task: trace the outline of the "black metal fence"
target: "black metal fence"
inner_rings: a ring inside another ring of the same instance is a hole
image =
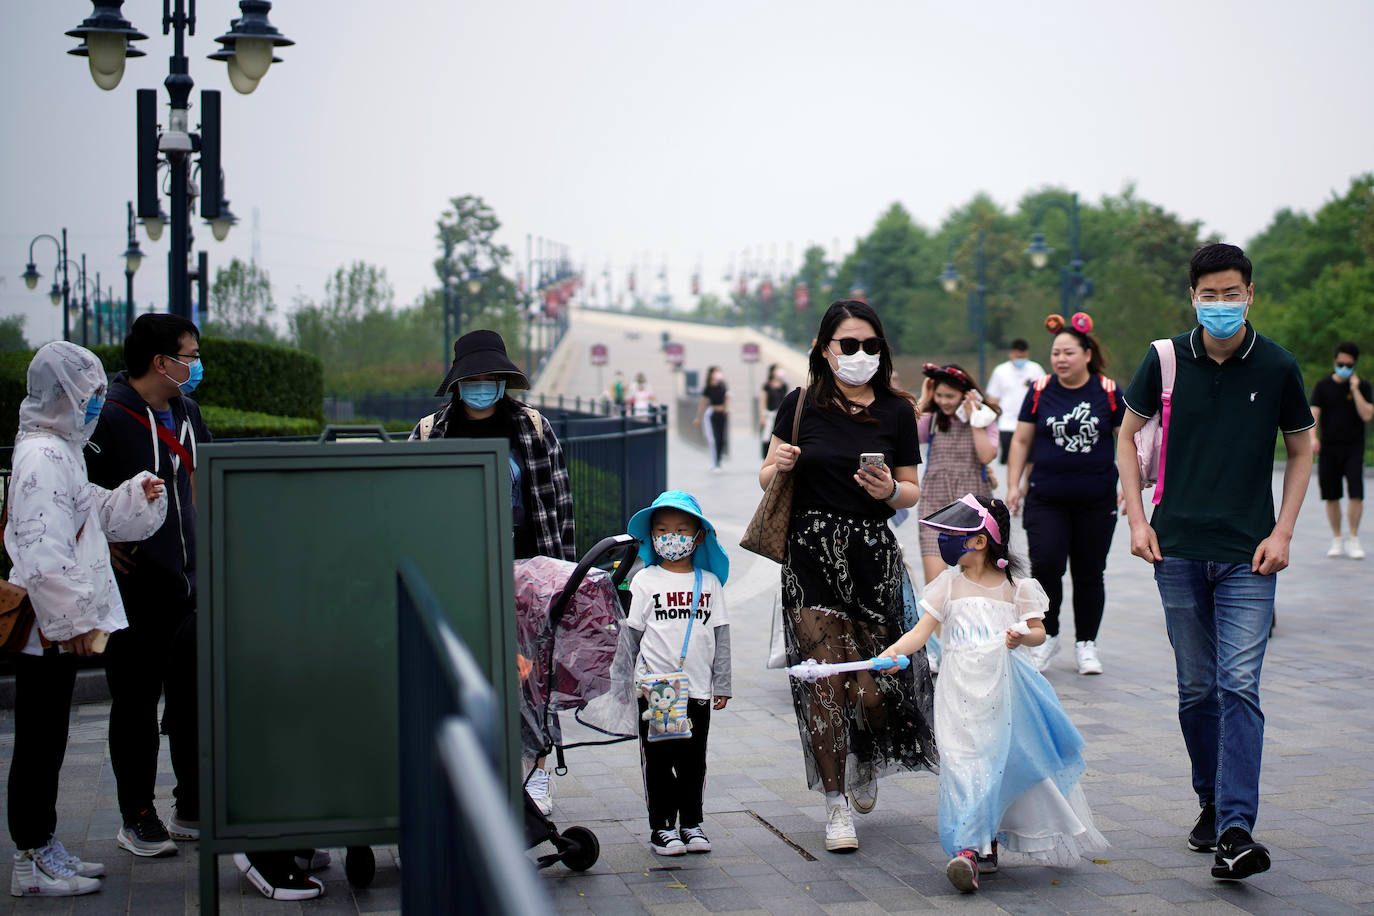
[[[510,790],[497,776],[498,742],[502,737],[494,694],[470,652],[446,621],[429,586],[411,561],[403,560],[397,574],[400,682],[399,690],[402,892],[402,911],[409,913],[474,912],[501,914],[536,914],[553,912],[530,862],[524,855],[523,835],[512,815]]]

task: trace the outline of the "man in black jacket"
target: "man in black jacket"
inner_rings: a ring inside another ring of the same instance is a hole
[[[164,480],[169,499],[166,522],[155,534],[142,542],[111,546],[112,559],[130,627],[111,636],[106,653],[106,671],[112,702],[109,730],[110,754],[124,826],[115,838],[120,846],[138,856],[173,856],[177,849],[172,837],[195,840],[199,834],[195,660],[196,554],[193,476],[197,446],[212,439],[197,405],[188,396],[201,378],[198,330],[189,320],[169,314],[148,314],[137,319],[123,345],[127,371],[117,374],[108,387],[106,402],[86,455],[90,480],[107,488],[145,469]],[[153,806],[159,744],[157,705],[164,692],[167,700],[161,730],[167,734],[175,777],[176,810],[170,835]]]

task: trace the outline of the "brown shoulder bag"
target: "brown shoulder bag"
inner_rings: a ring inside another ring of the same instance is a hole
[[[793,472],[778,470],[770,482],[740,542],[740,547],[780,563],[784,560],[792,506],[794,485]],[[794,415],[792,445],[796,445],[799,437],[800,420],[807,396],[807,387],[800,387]]]

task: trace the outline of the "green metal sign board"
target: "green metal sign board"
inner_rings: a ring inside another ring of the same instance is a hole
[[[199,672],[202,908],[216,906],[216,854],[257,850],[370,845],[396,842],[399,824],[398,749],[397,565],[403,557],[412,559],[491,682],[505,716],[505,753],[499,772],[515,807],[519,797],[518,700],[507,443],[499,440],[445,440],[425,443],[227,444],[202,447],[197,472],[199,609]]]

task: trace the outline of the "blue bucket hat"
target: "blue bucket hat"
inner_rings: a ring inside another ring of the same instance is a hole
[[[629,521],[626,532],[640,542],[639,557],[646,566],[659,563],[651,544],[651,519],[654,511],[663,508],[673,508],[695,516],[701,523],[705,535],[702,542],[692,554],[694,566],[713,573],[723,585],[729,576],[729,560],[718,541],[714,526],[703,514],[696,498],[687,492],[679,490],[669,490],[659,495],[650,506],[637,512]]]

